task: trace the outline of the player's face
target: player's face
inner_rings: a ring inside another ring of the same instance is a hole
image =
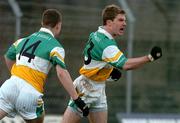
[[[118,36],[123,35],[125,30],[126,24],[126,19],[125,15],[121,14],[118,14],[114,20],[112,22],[112,26],[111,24],[112,28],[112,34],[114,37]]]

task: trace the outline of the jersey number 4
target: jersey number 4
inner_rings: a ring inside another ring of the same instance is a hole
[[[35,57],[34,53],[36,49],[41,42],[40,40],[34,43],[27,47],[26,46],[29,40],[28,38],[23,45],[18,58],[20,61],[20,57],[23,56],[25,56],[29,58],[28,61],[30,64],[32,58],[33,60]]]

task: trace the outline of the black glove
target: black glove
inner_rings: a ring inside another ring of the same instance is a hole
[[[89,112],[89,108],[85,103],[79,96],[76,100],[74,100],[75,103],[79,109],[83,112],[83,116],[88,116]]]
[[[162,51],[160,47],[156,46],[154,46],[151,50],[150,55],[149,53],[148,58],[151,60],[149,61],[153,61],[159,59],[162,55]]]
[[[122,75],[120,71],[118,69],[114,68],[113,67],[113,71],[112,71],[108,80],[111,81],[116,81],[120,79]]]

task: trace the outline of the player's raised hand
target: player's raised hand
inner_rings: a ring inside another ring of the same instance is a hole
[[[79,96],[76,100],[74,100],[75,103],[79,109],[83,112],[83,116],[86,116],[84,117],[88,116],[89,112],[89,108],[85,103]]]
[[[149,53],[148,58],[149,58],[151,62],[152,61],[159,59],[161,56],[162,58],[162,51],[160,47],[156,46],[154,46],[151,50],[150,55]]]

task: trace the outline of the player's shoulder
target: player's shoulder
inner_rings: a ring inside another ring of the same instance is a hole
[[[105,48],[109,46],[114,45],[116,46],[117,45],[115,40],[110,38],[104,34],[99,32],[95,32],[94,35],[94,40],[96,40],[96,41],[100,47],[104,49]]]
[[[90,39],[91,37],[92,39],[97,41],[98,42],[99,42],[107,38],[104,34],[100,33],[97,31],[96,32],[92,32],[90,35]]]
[[[20,38],[16,40],[16,41],[12,44],[16,47],[25,40],[26,40],[26,37],[22,38]]]
[[[64,53],[64,49],[59,40],[58,40],[54,38],[53,38],[47,42],[49,43],[47,45],[46,43],[47,49],[48,49],[52,52],[53,51],[63,51]]]
[[[52,38],[50,41],[50,42],[53,46],[62,47],[63,47],[61,43],[60,44],[60,40],[55,39],[57,38]]]

